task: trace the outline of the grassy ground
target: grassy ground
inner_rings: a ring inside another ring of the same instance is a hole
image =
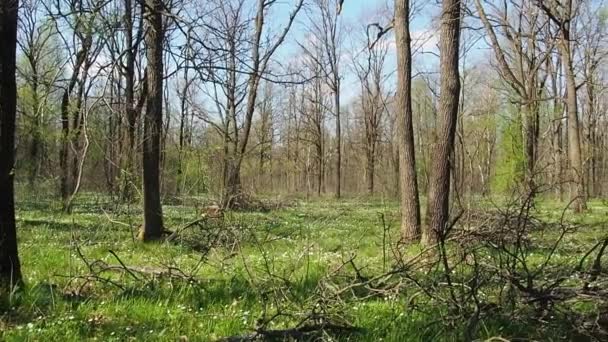
[[[320,304],[314,300],[324,277],[353,255],[366,274],[377,274],[390,267],[391,261],[386,242],[395,240],[398,234],[398,205],[394,201],[354,199],[337,202],[333,200],[302,201],[271,212],[227,213],[224,224],[239,238],[231,241],[229,236],[222,236],[226,241],[205,253],[206,259],[202,263],[200,246],[208,236],[192,230],[176,243],[158,243],[144,244],[134,241],[130,225],[135,226],[141,217],[136,208],[118,207],[107,200],[90,195],[82,198],[71,215],[62,214],[53,203],[38,201],[19,201],[18,217],[20,250],[26,290],[12,294],[0,305],[0,312],[7,311],[0,319],[0,341],[76,341],[89,340],[112,341],[173,341],[178,340],[205,341],[252,332],[266,312],[266,318],[278,309],[289,314],[274,321],[271,328],[292,327]],[[429,306],[427,310],[408,310],[411,298],[406,294],[393,297],[353,301],[341,307],[339,314],[345,322],[364,329],[362,334],[340,338],[361,341],[420,341],[435,340],[456,341],[462,339],[462,326],[447,327],[436,322],[442,308]],[[85,282],[73,278],[89,272],[79,253],[89,262],[100,260],[116,266],[119,262],[135,267],[174,268],[196,277],[191,281],[158,279],[144,281],[141,276],[125,274],[112,276],[121,288],[101,281]],[[555,254],[566,263],[575,263],[581,251],[585,251],[605,234],[601,225],[608,217],[608,207],[600,202],[593,202],[591,211],[584,215],[567,214],[567,220],[585,223],[589,227],[566,237],[564,247]],[[482,319],[478,332],[480,340],[495,336],[536,338],[541,340],[569,338],[551,324],[542,327],[523,324],[498,316]],[[196,219],[199,215],[195,206],[165,205],[166,227],[173,229]],[[538,213],[548,220],[556,220],[561,214],[558,204],[546,202]],[[552,240],[558,232],[549,232],[538,239]],[[415,254],[421,247],[411,245],[407,253]]]

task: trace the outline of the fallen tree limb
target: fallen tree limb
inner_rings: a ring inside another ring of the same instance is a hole
[[[192,227],[197,226],[206,221],[208,216],[204,216],[187,224],[182,227],[179,228],[168,236],[166,237],[165,242],[170,242],[174,240],[182,233],[186,230]]]

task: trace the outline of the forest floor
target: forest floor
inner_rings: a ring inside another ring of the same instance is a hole
[[[323,340],[384,341],[458,341],[467,338],[468,329],[478,341],[500,336],[507,340],[522,338],[542,340],[587,340],[602,335],[604,308],[594,295],[580,295],[548,300],[548,305],[534,306],[532,294],[513,296],[510,308],[500,299],[502,273],[498,272],[494,281],[482,272],[475,281],[470,280],[471,271],[461,271],[469,277],[468,285],[456,288],[458,271],[465,267],[454,262],[451,269],[450,290],[440,287],[445,281],[438,266],[397,276],[395,258],[414,258],[424,251],[419,245],[394,247],[399,235],[398,203],[392,200],[366,199],[291,201],[289,205],[263,212],[228,212],[223,219],[203,220],[185,229],[171,242],[142,243],[133,239],[142,216],[137,208],[117,205],[107,198],[88,194],[82,196],[71,215],[62,214],[53,203],[40,200],[18,200],[19,244],[26,289],[11,294],[0,306],[0,340],[5,341],[210,341],[239,336],[242,341],[255,335],[300,338],[319,327],[323,331],[314,336]],[[533,279],[533,288],[555,298],[567,288],[583,286],[592,272],[582,272],[580,266],[590,268],[607,232],[608,205],[599,201],[591,202],[589,212],[577,215],[561,209],[566,205],[545,201],[534,208],[535,222],[558,222],[564,216],[562,224],[531,233],[525,247],[527,263],[515,264],[513,268],[532,268],[542,273]],[[200,205],[167,205],[163,206],[167,229],[175,230],[200,219]],[[604,287],[597,276],[587,288]],[[474,297],[466,298],[468,289],[479,287]],[[585,275],[573,280],[575,269]],[[446,300],[455,292],[454,300]]]

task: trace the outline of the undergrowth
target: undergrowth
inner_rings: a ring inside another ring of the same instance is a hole
[[[88,340],[111,341],[210,341],[250,334],[256,329],[289,329],[306,319],[319,320],[322,315],[358,329],[354,333],[320,336],[323,340],[384,341],[463,341],[467,322],[446,323],[444,318],[454,314],[449,307],[429,297],[420,296],[415,286],[406,282],[396,290],[370,295],[361,287],[347,296],[326,300],[329,286],[340,286],[389,271],[395,267],[393,246],[399,237],[398,202],[379,199],[368,199],[295,201],[288,206],[265,212],[228,212],[221,222],[209,222],[186,231],[172,243],[141,243],[132,238],[141,217],[136,206],[122,206],[91,194],[82,197],[71,215],[62,214],[53,202],[18,202],[18,236],[26,288],[2,295],[0,306],[0,341],[77,341]],[[584,337],[564,323],[606,310],[588,302],[568,302],[568,313],[577,313],[579,318],[556,314],[541,317],[523,307],[516,318],[500,310],[487,309],[476,324],[475,339],[486,340],[495,337],[507,339],[570,340]],[[583,254],[604,237],[608,208],[602,202],[590,202],[590,211],[583,215],[568,214],[565,220],[580,227],[575,232],[565,235],[558,249],[551,252],[550,245],[561,232],[549,229],[530,235],[535,248],[530,257],[531,263],[553,253],[553,260],[566,265],[576,265]],[[165,205],[164,211],[166,227],[174,230],[200,218],[196,205]],[[559,203],[543,202],[534,211],[543,222],[558,222],[562,212]],[[205,229],[208,235],[215,230],[231,232],[204,251],[195,243]],[[123,269],[100,271],[100,279],[85,278],[106,265],[122,265],[142,273],[131,274]],[[422,250],[419,245],[400,247],[404,258],[417,256]],[[441,271],[423,275],[429,285],[443,282]],[[181,275],[174,277],[161,272],[168,269],[179,270]],[[495,294],[487,293],[484,301],[492,305]]]

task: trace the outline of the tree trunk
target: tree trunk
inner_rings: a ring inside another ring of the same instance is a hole
[[[420,209],[415,161],[415,154],[411,89],[411,39],[409,29],[409,0],[395,0],[395,29],[397,49],[398,86],[397,91],[397,123],[400,179],[399,177],[401,200],[401,214],[402,218],[401,225],[402,238],[406,241],[418,240],[421,232],[420,221]]]
[[[159,239],[164,229],[160,193],[160,142],[163,126],[162,114],[163,98],[163,52],[162,48],[163,40],[162,11],[164,10],[162,0],[146,0],[147,18],[148,27],[146,38],[148,66],[147,70],[148,86],[145,118],[144,123],[143,164],[144,221],[141,239],[145,241]]]
[[[185,83],[181,94],[180,117],[179,144],[177,179],[176,186],[175,195],[178,199],[181,194],[181,187],[183,180],[184,149],[187,141],[186,133],[187,118],[187,114],[188,110],[187,105],[187,94],[189,86],[188,71],[188,61],[186,61],[186,67],[184,73],[184,81]]]
[[[524,181],[526,193],[533,198],[537,190],[536,189],[535,176],[536,160],[538,153],[539,116],[539,109],[535,99],[529,99],[527,105],[523,106],[521,110],[524,147],[525,166]]]
[[[62,129],[61,140],[61,144],[59,156],[60,178],[60,192],[61,198],[64,202],[68,199],[70,190],[69,145],[69,131],[70,133],[69,124],[69,93],[67,89],[63,96],[61,106],[61,123]]]
[[[123,201],[128,201],[132,200],[133,194],[132,187],[132,183],[134,179],[135,141],[137,112],[134,107],[135,97],[134,99],[135,77],[135,57],[133,35],[133,8],[131,0],[124,0],[125,10],[125,42],[126,46],[125,55],[126,60],[125,65],[125,111],[127,122],[127,134],[126,149],[124,157],[124,163],[122,179],[122,185],[121,196]]]
[[[588,102],[588,156],[590,165],[588,167],[588,180],[587,182],[588,194],[593,197],[599,196],[597,189],[598,189],[598,180],[597,176],[598,174],[598,147],[599,143],[597,133],[597,113],[596,115],[597,102],[595,92],[595,68],[589,71],[587,78],[587,84],[586,86]]]
[[[85,93],[85,86],[90,64],[85,63],[82,74],[83,74],[83,78],[80,82],[75,107],[72,111],[72,127],[70,133],[70,150],[72,150],[71,177],[69,193],[63,204],[63,210],[68,213],[71,212],[71,208],[72,200],[78,190],[78,185],[80,182],[80,173],[81,160],[86,156],[78,154],[81,152],[81,139],[84,127],[84,116],[82,112],[82,104]]]
[[[324,173],[323,152],[323,148],[321,144],[320,143],[316,145],[317,172],[317,195],[320,196],[322,191],[324,180]]]
[[[567,28],[562,27],[562,38],[559,44],[563,62],[565,77],[566,75],[566,87],[567,91],[566,102],[568,122],[567,126],[568,146],[568,155],[571,166],[571,175],[575,188],[574,194],[575,198],[573,203],[575,212],[581,212],[586,210],[586,195],[584,183],[584,172],[582,159],[581,144],[577,105],[577,95],[576,82],[569,40],[569,32]]]
[[[341,196],[341,175],[342,157],[341,150],[342,146],[341,141],[341,124],[340,101],[340,82],[337,76],[337,70],[335,70],[335,77],[334,81],[336,85],[334,91],[334,104],[336,115],[336,174],[335,195],[338,200]]]
[[[242,191],[241,186],[240,168],[241,164],[238,160],[230,159],[227,165],[227,180],[226,186],[223,206],[226,208],[230,208],[234,206],[239,201],[239,197]]]
[[[449,220],[449,199],[451,166],[450,159],[452,158],[460,93],[459,58],[460,16],[460,8],[461,2],[457,0],[443,0],[442,10],[440,44],[440,63],[441,67],[440,96],[437,117],[437,140],[434,145],[431,166],[431,173],[429,181],[429,187],[426,223],[422,236],[422,244],[430,245],[442,238]]]
[[[560,62],[558,58],[555,68],[551,59],[548,59],[548,70],[551,75],[551,85],[552,93],[554,98],[553,103],[552,143],[553,173],[552,178],[553,184],[556,188],[556,193],[559,199],[563,201],[563,177],[562,156],[563,152],[562,131],[563,111],[563,107],[560,100],[561,92],[558,86],[558,71],[560,68]]]
[[[566,83],[567,136],[568,154],[568,158],[570,162],[570,180],[574,185],[574,195],[573,202],[575,212],[581,212],[586,210],[586,195],[584,182],[585,178],[585,174],[583,166],[577,102],[577,90],[572,50],[570,41],[571,37],[570,32],[572,22],[576,14],[573,11],[573,0],[568,0],[561,3],[549,5],[556,5],[552,7],[541,1],[537,4],[559,28],[559,35],[558,47],[563,66]]]
[[[369,195],[373,195],[375,189],[374,188],[375,186],[374,182],[375,164],[375,160],[374,151],[371,150],[371,147],[368,148],[366,159],[366,175],[367,191]]]
[[[64,204],[69,200],[74,184],[74,179],[71,179],[70,175],[72,168],[69,161],[70,157],[70,142],[74,140],[73,133],[70,129],[70,114],[75,112],[80,106],[75,110],[70,107],[72,93],[78,82],[82,67],[85,62],[92,44],[92,36],[88,35],[82,39],[82,48],[77,52],[76,60],[68,86],[64,91],[61,102],[61,119],[62,129],[60,155],[60,192]],[[75,115],[80,115],[77,111]],[[79,91],[79,96],[82,94]]]
[[[39,98],[38,94],[39,86],[39,79],[37,63],[35,60],[30,63],[32,70],[31,82],[32,98],[32,114],[31,143],[29,156],[31,161],[30,169],[29,182],[30,186],[34,185],[39,174],[41,166],[40,158],[43,148],[44,141],[42,139],[42,134],[41,130],[42,123],[38,112],[39,110]]]
[[[0,288],[10,287],[21,282],[21,272],[17,245],[14,198],[15,129],[16,115],[16,99],[17,95],[16,84],[16,53],[17,31],[18,0],[4,0],[0,6],[0,136],[0,184]]]

